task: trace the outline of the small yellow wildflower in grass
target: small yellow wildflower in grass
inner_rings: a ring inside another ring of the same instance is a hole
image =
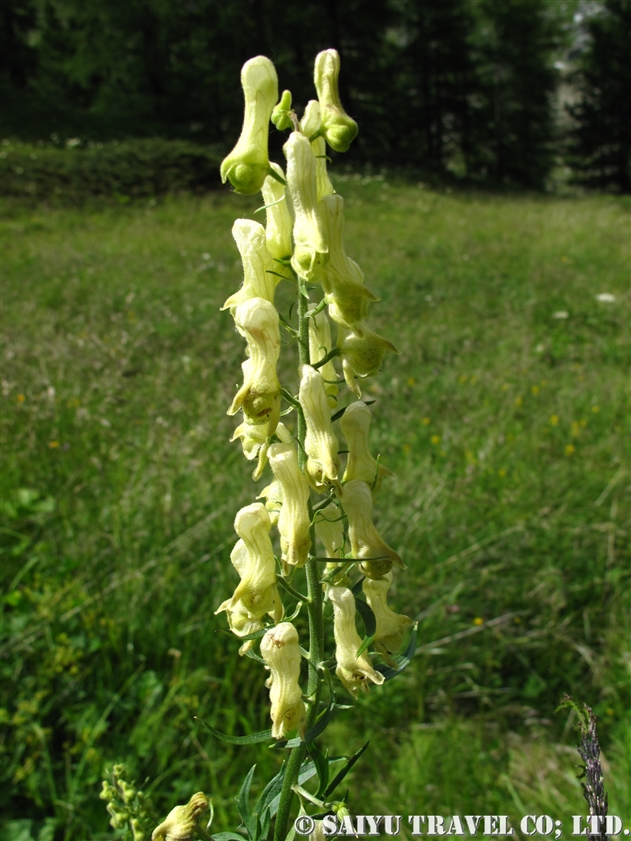
[[[467,375],[460,375],[459,380],[460,383],[466,383],[467,381]]]
[[[569,263],[569,259],[566,255],[562,255],[561,258],[561,262],[567,263],[568,261]]]
[[[557,426],[559,421],[559,416],[555,414],[551,416],[550,421],[550,425],[555,426]]]
[[[427,417],[425,417],[422,419],[422,423],[427,426],[428,425],[431,423],[431,418]]]
[[[542,379],[540,383],[541,387],[544,387],[548,384],[546,379]]]
[[[475,376],[472,376],[470,381],[472,385],[475,385],[477,382],[477,376],[473,375]]]
[[[403,452],[407,454],[411,452],[411,446],[408,444],[404,444],[402,447]]]
[[[521,407],[523,403],[523,398],[520,396],[519,396],[515,398],[515,406],[517,407]]]
[[[506,477],[507,473],[506,469],[504,468],[500,468],[498,471],[498,475],[502,478]]]
[[[505,383],[503,385],[502,383],[501,389],[502,391],[506,391],[509,389],[509,385]]]
[[[21,405],[25,400],[26,399],[24,394],[18,394],[16,399],[18,404]]]
[[[433,445],[437,445],[440,441],[441,440],[439,435],[433,434],[435,435],[432,435],[430,440]]]
[[[522,622],[522,621],[520,617],[514,617],[514,624],[521,624]]]
[[[571,426],[571,434],[572,436],[576,437],[581,434],[580,433],[580,426],[579,422],[575,421],[572,421]]]
[[[586,419],[581,419],[579,422],[579,423],[581,427],[585,427],[587,424],[587,423]]]
[[[483,624],[484,622],[483,618],[479,617],[475,617],[477,618],[474,618],[473,623],[475,626],[479,626]]]
[[[409,377],[407,380],[407,384],[410,386],[412,386],[416,384],[416,381],[414,377]]]
[[[52,440],[48,442],[48,444],[49,448],[54,449],[59,447],[59,441],[55,440]]]
[[[592,413],[597,413],[600,411],[600,407],[596,405],[594,406],[592,406]]]
[[[565,454],[566,456],[570,456],[574,454],[576,450],[575,446],[571,444],[567,444],[565,448]]]
[[[533,385],[531,389],[532,393],[532,394],[536,396],[539,392],[540,391],[540,387],[537,385]]]

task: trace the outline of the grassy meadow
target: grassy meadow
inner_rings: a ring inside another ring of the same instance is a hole
[[[372,743],[350,778],[350,810],[367,814],[509,814],[548,814],[565,822],[583,811],[573,717],[554,712],[565,691],[597,712],[611,812],[630,820],[628,449],[629,204],[613,197],[555,198],[446,192],[374,177],[344,176],[335,183],[347,202],[347,252],[364,268],[367,284],[383,298],[371,308],[370,324],[398,346],[378,377],[365,382],[365,395],[373,399],[372,449],[397,476],[382,488],[375,510],[378,529],[409,565],[391,600],[397,610],[419,618],[419,651],[404,676],[360,699],[354,712],[340,713],[325,736],[334,753]],[[3,223],[2,598],[2,783],[0,793],[6,841],[84,841],[116,837],[98,795],[105,769],[122,760],[152,798],[160,816],[201,789],[214,798],[217,832],[236,822],[235,796],[244,773],[257,762],[256,788],[280,766],[282,750],[224,745],[209,736],[194,715],[227,732],[246,733],[269,727],[265,674],[259,664],[239,656],[214,609],[233,592],[237,577],[229,562],[235,513],[269,483],[269,471],[255,487],[238,443],[228,443],[236,421],[225,415],[240,378],[244,343],[220,305],[241,283],[240,259],[230,233],[234,218],[253,215],[258,201],[226,193],[54,208],[18,202],[5,204]],[[291,346],[282,364],[282,382],[297,387],[296,357]],[[281,283],[277,292],[280,311],[288,314],[293,290]]]

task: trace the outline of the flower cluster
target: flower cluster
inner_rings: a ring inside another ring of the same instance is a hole
[[[259,459],[252,478],[259,479],[269,466],[273,477],[254,502],[238,511],[234,526],[239,538],[230,556],[240,580],[232,596],[221,604],[216,613],[226,612],[231,630],[242,640],[240,654],[250,654],[258,638],[262,659],[268,669],[273,739],[285,739],[294,730],[302,736],[317,717],[322,673],[326,668],[323,602],[332,605],[336,676],[351,695],[383,683],[412,620],[395,613],[386,602],[395,567],[405,569],[399,554],[384,541],[373,521],[373,502],[385,477],[393,475],[370,451],[371,410],[361,399],[361,380],[377,373],[387,352],[397,352],[393,344],[370,328],[369,309],[380,298],[365,285],[364,272],[346,252],[344,240],[344,200],[335,192],[327,171],[326,145],[337,152],[346,152],[357,133],[357,124],[344,112],[338,89],[340,61],[336,50],[326,50],[316,57],[314,79],[318,98],[308,103],[301,120],[293,110],[291,92],[285,91],[279,100],[277,76],[271,61],[263,56],[249,60],[241,71],[246,110],[241,138],[222,164],[221,175],[241,194],[262,193],[266,211],[266,226],[243,218],[234,222],[233,235],[243,263],[243,285],[224,303],[247,347],[242,382],[227,413],[242,415],[231,440],[240,440],[246,459]],[[299,380],[297,389],[282,387],[277,374],[282,329],[286,329],[299,348]],[[280,316],[273,304],[278,283],[293,283],[298,301],[298,325]],[[306,692],[301,687],[302,650],[294,621],[304,603],[309,614],[309,679]],[[268,122],[282,130],[291,129],[284,147],[286,169],[268,160]],[[362,616],[372,616],[372,632],[362,641],[356,625],[357,597],[363,600]],[[297,603],[291,620],[286,618],[280,594],[290,593]],[[306,567],[307,595],[299,593],[296,573]],[[281,415],[295,412],[295,430],[280,421]],[[386,665],[372,664],[371,645]],[[336,425],[337,420],[346,444],[341,448]],[[338,387],[347,384],[346,401]]]

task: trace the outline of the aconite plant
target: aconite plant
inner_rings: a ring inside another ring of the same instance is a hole
[[[241,444],[245,458],[254,463],[253,480],[270,477],[264,488],[252,490],[252,502],[237,512],[233,526],[238,537],[230,556],[239,583],[218,608],[241,645],[238,653],[253,659],[252,668],[268,670],[271,729],[241,737],[229,736],[205,725],[218,739],[244,745],[260,742],[274,743],[287,754],[277,775],[267,784],[255,805],[249,804],[253,767],[236,797],[243,823],[238,832],[224,830],[211,836],[219,841],[284,840],[293,833],[292,817],[311,815],[301,826],[320,836],[325,815],[346,816],[353,805],[335,793],[367,745],[352,756],[331,757],[318,742],[336,711],[345,710],[358,695],[399,675],[414,652],[416,631],[409,617],[395,613],[386,602],[394,573],[406,568],[399,554],[384,541],[373,523],[373,507],[383,480],[392,475],[370,449],[371,409],[361,398],[361,382],[379,371],[385,354],[397,349],[370,327],[369,307],[380,299],[365,285],[363,271],[344,249],[344,199],[336,193],[327,173],[327,147],[345,153],[358,133],[357,125],[344,111],[338,91],[339,53],[331,49],[319,53],[314,64],[317,98],[308,103],[300,120],[287,90],[279,97],[275,65],[263,55],[247,61],[241,72],[245,111],[241,137],[220,168],[222,179],[243,195],[262,194],[267,224],[239,218],[231,229],[243,263],[243,283],[224,303],[246,345],[242,381],[227,412],[238,419],[232,440]],[[186,806],[177,806],[153,832],[153,841],[182,841],[209,837],[206,797],[198,792]],[[284,146],[285,168],[268,160],[269,123],[289,134]],[[281,350],[297,353],[297,381],[281,383],[276,370]],[[279,283],[291,287],[295,303],[282,315],[274,304]],[[410,630],[406,652],[399,653]]]

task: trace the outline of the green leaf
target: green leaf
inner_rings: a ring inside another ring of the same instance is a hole
[[[222,733],[201,719],[202,718],[195,717],[210,733],[224,742],[230,744],[247,745],[259,743],[271,740],[271,729],[262,731],[244,736],[236,736]]]
[[[390,680],[398,676],[410,663],[414,655],[416,648],[416,641],[417,637],[418,623],[416,623],[411,634],[408,644],[403,654],[394,657],[395,662],[398,664],[398,668],[394,669],[389,666],[382,664],[375,666],[375,670],[383,674],[386,681]]]
[[[372,643],[374,641],[375,635],[374,635],[364,637],[361,645],[355,654],[358,659],[366,650]]]
[[[273,627],[272,625],[268,626],[243,636],[235,634],[233,631],[222,629],[218,629],[220,633],[228,636],[234,639],[235,638],[242,642],[250,640],[257,639],[265,635],[265,634],[269,628]]]
[[[342,417],[348,406],[340,409],[331,416],[331,422],[335,421]],[[371,400],[366,399],[362,401],[366,405],[371,405],[377,401]]]
[[[216,833],[210,837],[215,841],[245,841],[244,836],[235,832],[229,831],[222,832]]]
[[[367,638],[368,637],[374,637],[376,630],[376,619],[374,613],[368,604],[359,598],[356,598],[355,603],[357,611],[360,615],[364,623]]]
[[[319,783],[315,798],[320,801],[329,781],[329,764],[328,759],[321,750],[317,747],[315,743],[311,742],[306,746],[309,754],[314,762],[318,776]]]
[[[353,756],[349,758],[345,766],[339,771],[323,793],[323,797],[325,798],[331,795],[336,788],[343,780],[367,748],[370,742],[366,742]]]
[[[239,814],[248,830],[251,838],[255,833],[251,831],[250,826],[252,815],[249,805],[249,794],[256,766],[255,763],[246,776],[242,784],[236,799]]]
[[[302,785],[310,779],[317,774],[315,764],[311,761],[306,761],[302,766],[298,776],[298,784]],[[273,817],[277,813],[280,799],[280,791],[270,803],[269,807],[270,809],[270,813]]]
[[[271,811],[271,803],[280,795],[282,788],[286,767],[286,763],[284,760],[277,775],[267,784],[260,797],[255,807],[255,811],[259,814],[269,814],[270,818],[275,816],[277,810]]]

